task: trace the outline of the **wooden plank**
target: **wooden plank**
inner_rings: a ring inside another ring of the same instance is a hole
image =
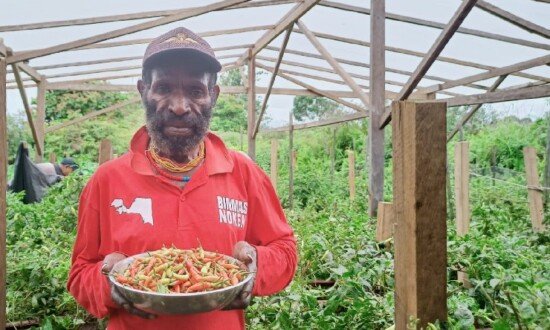
[[[183,9],[173,10],[151,11],[117,15],[83,18],[67,20],[53,21],[14,25],[0,26],[0,32],[18,31],[40,29],[53,28],[67,26],[73,26],[94,24],[110,22],[116,22],[152,18],[163,17],[172,15],[177,12],[184,11],[191,11],[197,8],[185,8]],[[255,1],[250,3],[246,3],[224,8],[213,10],[214,11],[222,11],[235,9],[261,7],[264,6],[278,5],[297,2],[295,0],[265,0],[261,1]]]
[[[256,120],[256,95],[255,91],[256,83],[256,68],[255,59],[251,49],[249,49],[248,78],[248,110],[247,119],[248,123],[247,125],[248,147],[248,154],[251,159],[255,160],[256,156],[256,152],[255,143],[256,142],[253,130]]]
[[[41,147],[34,123],[31,109],[28,100],[26,93],[21,77],[18,66],[13,63],[12,68],[13,72],[20,94],[24,107],[28,124],[36,147],[39,154],[43,154]]]
[[[419,92],[426,93],[436,92],[442,90],[464,85],[474,82],[485,80],[504,75],[508,75],[512,73],[533,68],[536,67],[546,65],[550,63],[550,55],[546,55],[534,59],[495,69],[482,73],[469,76],[455,80],[419,89]]]
[[[468,14],[474,6],[477,0],[464,0],[459,7],[445,28],[438,37],[411,77],[410,77],[405,86],[399,93],[398,100],[405,100],[414,90],[420,81],[444,48]]]
[[[8,182],[7,178],[8,154],[7,116],[6,93],[6,59],[0,55],[0,172],[0,258],[0,329],[6,328],[6,282],[7,278],[6,265],[6,230],[7,226],[6,213],[7,208],[6,199],[6,193]],[[0,47],[4,46],[0,38]]]
[[[348,174],[349,196],[349,200],[353,202],[355,198],[356,189],[355,188],[355,155],[353,151],[354,150],[348,150]]]
[[[469,167],[469,142],[458,142],[455,146],[455,189],[456,211],[456,227],[458,236],[463,236],[467,234],[469,230],[470,218],[469,191],[469,178],[470,174]]]
[[[502,9],[492,4],[482,0],[477,0],[476,6],[484,11],[489,13],[506,21],[528,32],[536,34],[545,38],[550,38],[550,30],[542,26],[536,24],[528,20],[522,18],[509,12]]]
[[[534,232],[540,232],[544,231],[543,218],[543,196],[540,184],[537,168],[538,160],[535,148],[531,147],[525,147],[523,151],[526,173],[528,189],[528,194],[530,214],[532,226]]]
[[[253,135],[255,139],[257,134],[264,114],[266,109],[268,100],[272,90],[277,74],[289,40],[292,30],[290,27],[287,31],[281,47],[275,67],[272,73],[270,81],[268,85],[268,88],[263,100],[258,117],[257,121],[254,128]]]
[[[106,162],[112,159],[113,155],[112,144],[110,140],[108,139],[104,139],[100,141],[99,152],[98,164],[101,165]]]
[[[338,124],[347,122],[366,118],[368,117],[368,113],[354,113],[354,114],[339,116],[339,117],[301,124],[297,124],[293,125],[293,130],[300,130],[318,127],[321,127]],[[289,126],[284,126],[280,127],[272,128],[262,130],[259,132],[264,133],[285,132],[289,130]]]
[[[271,148],[270,169],[270,177],[272,184],[275,189],[277,189],[278,169],[278,140],[272,138],[271,143]]]
[[[37,83],[36,116],[36,120],[35,127],[36,133],[38,140],[38,145],[35,149],[36,153],[35,161],[40,163],[43,159],[44,153],[45,133],[46,103],[45,105],[46,99],[45,95],[46,93],[46,79],[43,77],[40,82]]]
[[[306,13],[315,5],[320,1],[318,0],[305,0],[302,2],[297,4],[289,11],[279,20],[274,28],[264,34],[254,45],[251,53],[245,52],[237,61],[238,65],[242,65],[249,56],[254,56],[264,48],[274,39],[290,27],[301,17]]]
[[[500,34],[462,27],[457,28],[458,33],[475,36],[483,38],[505,42],[517,45],[549,50],[550,45],[512,37]],[[447,24],[427,20],[388,12],[386,15],[386,19],[395,21],[408,23],[416,25],[440,29],[444,29]],[[366,8],[328,1],[321,1],[319,5],[363,14],[370,15],[370,9]]]
[[[288,124],[289,130],[289,152],[288,156],[289,166],[289,209],[292,210],[293,208],[293,204],[294,182],[294,171],[292,151],[294,150],[294,129],[293,120],[294,114],[292,110],[289,113],[289,126]]]
[[[367,138],[369,169],[368,173],[369,181],[369,216],[376,216],[379,203],[383,200],[384,182],[384,130],[381,130],[377,125],[383,115],[385,107],[385,17],[385,1],[375,0],[371,0],[371,8],[372,12],[370,20],[371,41],[370,54],[370,105],[369,105],[371,120],[369,120],[369,128]]]
[[[360,107],[353,103],[340,99],[337,94],[330,91],[321,90],[311,85],[305,83],[301,81],[283,73],[279,72],[278,71],[277,75],[293,83],[303,87],[313,92],[318,96],[323,96],[328,98],[338,103],[346,106],[359,112],[366,112],[366,109]],[[257,67],[261,68],[270,72],[274,72],[274,69],[261,64],[257,62]],[[355,92],[351,94],[356,95]]]
[[[381,242],[385,241],[390,238],[394,235],[394,224],[395,226],[393,211],[393,204],[386,202],[379,202],[378,209],[377,219],[376,236],[376,241]]]
[[[460,96],[451,98],[445,100],[449,106],[456,106],[477,104],[490,103],[495,103],[509,101],[522,100],[546,97],[550,96],[550,85],[542,85],[533,87],[509,90],[504,90],[481,94]]]
[[[46,76],[46,80],[47,79],[76,76],[84,75],[101,73],[110,72],[117,72],[121,71],[134,70],[139,69],[140,71],[143,65],[136,65],[132,66],[128,66],[108,68],[105,68],[90,70],[72,72],[68,72],[53,74]],[[24,78],[23,81],[27,81],[31,78]],[[14,82],[14,79],[7,82],[10,83]]]
[[[470,109],[459,121],[451,133],[448,134],[447,138],[447,142],[449,142],[456,134],[481,107],[484,104],[477,104]],[[507,76],[503,75],[498,78],[493,84],[488,91],[488,93],[493,92],[497,89]]]
[[[130,105],[136,104],[141,102],[141,97],[137,97],[128,100],[108,107],[101,110],[96,111],[88,113],[82,116],[59,124],[52,126],[47,127],[45,130],[46,133],[52,132],[57,130],[89,120],[95,117],[121,109]]]
[[[217,9],[222,9],[230,6],[249,1],[250,0],[227,0],[186,11],[179,11],[171,15],[142,23],[85,38],[49,47],[19,53],[7,58],[8,64],[15,63],[57,53],[111,39],[167,24],[188,18],[201,15]]]
[[[332,56],[328,50],[321,44],[317,38],[306,26],[304,23],[298,20],[296,23],[300,29],[308,39],[310,42],[325,59],[331,66],[342,78],[348,85],[357,95],[357,96],[363,103],[365,107],[369,107],[370,103],[369,98],[361,88],[355,81],[343,68]]]
[[[413,102],[403,101],[394,103],[392,127],[393,141],[394,215],[396,220],[395,237],[395,314],[396,330],[408,329],[407,325],[409,318],[419,319],[418,328],[426,328],[428,322],[433,323],[437,320],[447,322],[447,277],[446,198],[445,194],[446,180],[446,108],[445,102]]]

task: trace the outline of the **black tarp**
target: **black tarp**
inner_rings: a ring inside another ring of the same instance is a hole
[[[25,148],[23,142],[19,146],[16,157],[14,169],[14,176],[9,188],[11,191],[16,192],[25,191],[25,195],[23,201],[25,203],[30,203],[39,202],[46,192],[48,187],[61,180],[60,176],[54,175],[46,175],[40,171],[38,167],[31,160],[28,155],[28,149]]]

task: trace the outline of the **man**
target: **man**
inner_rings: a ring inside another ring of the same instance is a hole
[[[143,60],[142,79],[137,84],[146,112],[146,125],[134,135],[128,154],[100,166],[81,194],[78,230],[67,287],[80,304],[97,317],[110,316],[108,329],[244,329],[244,311],[252,296],[274,294],[288,285],[294,275],[297,263],[296,244],[292,229],[288,225],[275,192],[266,174],[246,156],[227,149],[220,138],[207,131],[219,90],[215,80],[221,67],[208,43],[186,28],[177,28],[155,39],[148,45]],[[187,249],[197,247],[200,243],[205,250],[231,255],[247,264],[250,270],[256,272],[255,279],[225,310],[187,315],[152,315],[140,310],[124,299],[115,288],[111,288],[105,275],[115,263],[127,256],[174,245],[178,248]]]
[[[67,158],[63,158],[60,164],[50,163],[39,163],[35,164],[40,171],[47,176],[56,176],[62,178],[67,176],[79,168],[78,164],[71,158],[69,157]]]

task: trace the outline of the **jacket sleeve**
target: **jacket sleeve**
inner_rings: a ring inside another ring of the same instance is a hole
[[[291,281],[296,271],[298,259],[296,249],[296,242],[292,228],[288,224],[278,198],[269,178],[262,170],[254,165],[254,173],[249,181],[249,193],[248,216],[249,222],[247,230],[247,242],[255,246],[257,253],[257,264],[258,268],[253,291],[253,295],[271,295],[283,290]]]
[[[84,189],[80,197],[78,216],[78,220],[77,235],[73,250],[72,261],[67,287],[78,303],[94,316],[100,318],[107,316],[112,308],[119,307],[111,300],[110,286],[105,275],[101,274],[101,268],[104,256],[99,253],[101,240],[100,231],[99,210],[95,202],[98,198],[99,192],[96,188],[95,181],[93,177]]]

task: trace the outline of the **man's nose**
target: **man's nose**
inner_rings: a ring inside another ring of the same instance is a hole
[[[188,101],[185,97],[176,97],[172,100],[170,110],[171,111],[176,115],[182,115],[190,111],[190,105]]]

